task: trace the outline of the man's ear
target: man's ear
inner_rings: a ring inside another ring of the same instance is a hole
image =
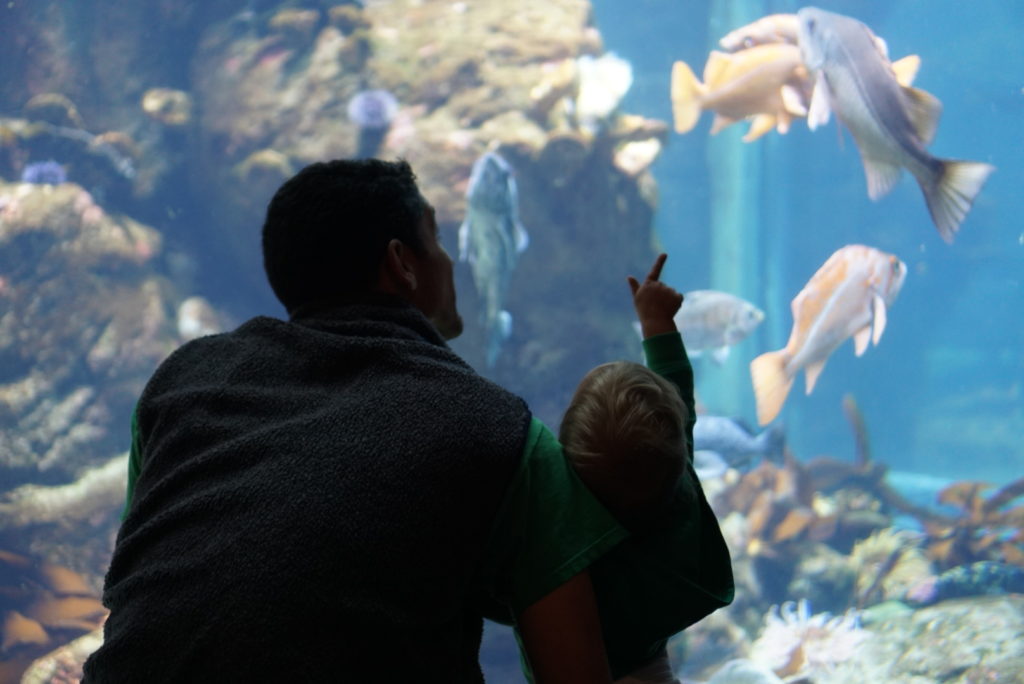
[[[396,294],[407,294],[415,291],[417,287],[416,272],[410,259],[411,251],[401,240],[394,238],[388,242],[383,263],[381,276],[382,284],[389,290],[394,290]]]

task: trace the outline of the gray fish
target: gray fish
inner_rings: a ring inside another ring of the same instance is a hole
[[[715,362],[721,363],[727,358],[730,347],[745,339],[764,319],[764,313],[757,307],[743,299],[727,293],[711,290],[696,290],[685,293],[683,304],[674,319],[681,333],[688,352],[696,354],[709,349]]]
[[[808,117],[810,129],[826,123],[832,110],[852,133],[862,157],[870,198],[874,201],[891,191],[904,167],[915,177],[921,188],[934,224],[945,241],[951,243],[974,200],[994,167],[986,163],[940,159],[933,156],[924,148],[934,136],[941,109],[940,100],[922,90],[901,86],[894,74],[892,64],[879,46],[878,40],[867,26],[852,18],[811,7],[798,10],[799,25],[798,40],[804,63],[815,75],[815,85]]]
[[[729,467],[743,467],[758,459],[766,459],[778,463],[782,463],[785,440],[782,425],[776,424],[757,434],[741,421],[730,417],[702,414],[697,417],[693,433],[695,457],[695,469],[698,462],[711,473],[715,470],[714,466],[719,460]],[[706,452],[698,458],[699,452]]]
[[[742,341],[764,320],[764,314],[760,309],[744,299],[724,292],[712,290],[694,290],[685,293],[683,303],[673,320],[681,333],[688,353],[693,358],[705,352],[710,352],[713,360],[720,365],[728,358],[730,347]],[[634,329],[641,334],[639,323],[634,322]]]
[[[492,367],[497,359],[502,345],[511,333],[512,315],[503,308],[512,272],[517,264],[519,254],[528,246],[529,238],[518,217],[518,192],[512,168],[505,159],[496,153],[488,152],[477,159],[473,166],[467,192],[467,214],[459,230],[459,260],[470,264],[476,288],[481,300],[481,322],[487,334],[486,361],[488,367]]]

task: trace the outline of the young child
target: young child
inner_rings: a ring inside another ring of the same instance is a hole
[[[659,280],[667,255],[661,254],[643,283],[628,278],[644,340],[643,345],[648,368],[631,362],[615,362],[598,366],[583,378],[563,418],[559,438],[577,474],[612,514],[630,531],[632,535],[590,567],[612,674],[621,683],[675,683],[665,647],[668,638],[720,607],[732,602],[733,586],[730,556],[692,465],[694,413],[693,371],[673,319],[683,300],[682,295]]]

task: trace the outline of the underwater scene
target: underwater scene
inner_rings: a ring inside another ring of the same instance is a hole
[[[686,295],[677,321],[694,364],[698,407],[694,464],[732,554],[736,600],[669,641],[671,663],[679,681],[713,683],[1024,682],[1024,137],[1023,3],[1000,0],[819,0],[816,8],[785,0],[70,0],[11,0],[0,5],[0,682],[79,682],[83,661],[102,641],[101,589],[124,504],[130,415],[140,391],[161,360],[188,339],[233,328],[254,315],[286,316],[263,277],[259,234],[267,201],[283,181],[314,160],[373,156],[410,161],[452,259],[465,331],[451,346],[479,372],[526,399],[535,415],[555,431],[580,377],[600,362],[643,359],[626,277],[644,275],[659,251],[669,253],[662,279]],[[511,630],[488,622],[480,655],[488,683],[525,683]]]

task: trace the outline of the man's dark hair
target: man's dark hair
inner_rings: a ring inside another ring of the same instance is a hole
[[[414,172],[406,161],[387,162],[375,159],[321,161],[307,166],[280,187],[270,202],[262,232],[262,243],[265,271],[274,293],[289,312],[304,304],[367,293],[372,287],[376,273],[389,241],[395,237],[418,253],[424,250],[417,228],[426,204],[416,184]]]

